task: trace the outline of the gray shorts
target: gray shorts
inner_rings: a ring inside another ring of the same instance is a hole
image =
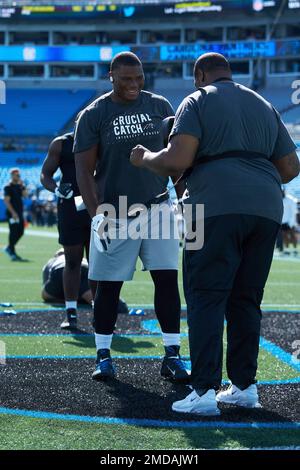
[[[178,270],[179,246],[179,238],[176,218],[171,203],[167,201],[145,212],[145,214],[139,218],[140,224],[138,224],[138,219],[130,220],[128,226],[127,235],[125,239],[116,238],[111,240],[108,251],[100,252],[96,247],[94,238],[97,236],[92,230],[91,234],[89,264],[89,279],[97,281],[125,281],[132,280],[136,267],[138,256],[143,264],[144,270]],[[138,232],[134,229],[139,225],[141,236],[135,240],[132,234]],[[132,236],[127,236],[129,232]],[[163,217],[159,214],[163,213]]]

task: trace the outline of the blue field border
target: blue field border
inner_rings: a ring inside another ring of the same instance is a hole
[[[78,337],[93,337],[94,339],[95,334],[83,333],[73,334],[61,333],[47,334],[49,333],[42,334],[44,333],[0,333],[0,337],[9,337],[13,336],[18,337],[63,337],[72,339],[76,339]],[[144,333],[140,334],[128,333],[129,334],[123,333],[122,334],[114,333],[113,338],[119,337],[118,338],[139,338],[143,337],[152,338],[160,338],[162,333]],[[186,337],[189,335],[186,333],[180,333],[180,337]]]
[[[65,307],[45,307],[41,306],[41,308],[25,309],[15,309],[13,306],[8,308],[15,310],[17,314],[22,313],[45,313],[49,312],[56,313],[54,312],[60,313],[65,311]],[[277,313],[296,314],[300,314],[300,310],[290,310],[280,309],[276,308],[272,308],[262,309],[262,314],[269,313]],[[130,310],[130,308],[138,308],[146,310],[154,310],[154,306],[150,304],[146,305],[133,304],[128,306]],[[89,310],[88,304],[86,307],[78,307],[78,310]],[[185,304],[181,308],[182,311],[186,311],[187,309]],[[145,316],[141,315],[133,315],[133,317],[137,317],[142,318]],[[124,315],[123,313],[119,315]],[[1,317],[1,310],[0,315]],[[5,307],[0,307],[3,308]],[[91,312],[92,314],[92,309]]]
[[[270,423],[266,422],[257,422],[245,423],[235,422],[213,421],[192,422],[182,421],[168,421],[144,419],[115,418],[105,417],[61,414],[49,412],[15,409],[0,407],[0,414],[42,419],[50,420],[73,421],[95,424],[126,425],[141,427],[177,428],[223,428],[246,429],[265,429],[296,430],[300,429],[300,422],[291,423],[283,422],[274,422]]]
[[[263,349],[283,362],[296,370],[300,372],[300,361],[298,360],[296,361],[292,355],[286,352],[278,346],[262,337],[260,339],[260,345]]]

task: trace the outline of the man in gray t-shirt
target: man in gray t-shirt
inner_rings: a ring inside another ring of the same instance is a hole
[[[204,244],[202,249],[184,249],[184,284],[188,318],[193,390],[185,399],[173,403],[172,410],[179,412],[212,415],[221,414],[216,402],[222,402],[252,408],[259,406],[255,379],[259,346],[261,312],[260,307],[264,288],[270,269],[275,241],[281,221],[282,213],[281,182],[286,183],[299,174],[299,161],[295,151],[295,146],[275,109],[259,95],[245,87],[232,81],[230,66],[224,56],[210,52],[198,58],[194,68],[196,91],[184,100],[177,111],[168,148],[154,154],[140,145],[132,150],[131,161],[136,167],[147,168],[161,174],[181,172],[189,168],[185,174],[192,208],[204,203]],[[216,393],[222,382],[222,346],[224,317],[227,321],[227,372],[232,384],[227,390]],[[195,218],[193,230],[201,222]]]
[[[81,113],[77,126],[74,147],[75,153],[81,153],[97,145],[98,153],[95,176],[98,204],[108,203],[113,205],[118,213],[119,196],[127,196],[129,208],[132,204],[145,203],[165,191],[168,181],[166,177],[155,175],[147,170],[134,167],[130,164],[129,158],[132,147],[138,143],[149,146],[154,151],[160,150],[163,146],[162,119],[175,114],[169,102],[163,97],[142,90],[136,99],[128,104],[113,101],[111,93],[107,93],[98,98]]]
[[[163,119],[173,114],[172,107],[165,98],[142,90],[144,83],[144,75],[141,62],[134,54],[128,52],[118,54],[111,63],[110,78],[114,90],[97,99],[81,113],[75,130],[74,147],[78,183],[83,199],[92,218],[92,228],[89,263],[89,278],[96,281],[98,285],[94,305],[95,327],[95,337],[97,353],[97,363],[92,378],[98,380],[114,377],[115,372],[110,355],[111,342],[116,321],[118,300],[123,281],[132,279],[138,256],[142,261],[145,269],[149,270],[155,286],[155,309],[162,331],[165,354],[160,375],[183,383],[189,380],[189,376],[179,355],[180,337],[180,300],[177,281],[179,240],[175,237],[167,239],[162,236],[155,238],[130,237],[127,232],[124,237],[99,239],[98,232],[100,221],[109,220],[119,228],[127,222],[128,210],[124,215],[119,207],[119,196],[127,196],[127,207],[144,204],[147,208],[156,196],[165,192],[168,179],[147,170],[133,167],[130,163],[130,154],[132,147],[139,143],[146,145],[155,152],[164,147]],[[140,223],[142,232],[150,228],[153,214],[152,209],[144,211]],[[175,228],[175,218],[171,206],[165,197],[161,204],[169,215],[171,225]],[[104,204],[115,209],[116,217],[104,218]]]

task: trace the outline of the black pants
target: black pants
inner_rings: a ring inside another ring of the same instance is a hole
[[[265,218],[255,216],[234,214],[207,218],[204,224],[204,247],[198,251],[184,250],[184,287],[187,306],[192,373],[192,383],[195,388],[205,389],[212,388],[219,389],[222,379],[223,335],[224,317],[227,321],[227,372],[231,382],[241,388],[245,388],[255,382],[259,344],[261,313],[260,306],[265,285],[271,265],[274,247],[279,227],[277,223]]]
[[[8,245],[12,253],[15,253],[15,246],[24,233],[24,222],[23,218],[19,218],[19,222],[17,223],[11,223],[9,220],[9,245]]]

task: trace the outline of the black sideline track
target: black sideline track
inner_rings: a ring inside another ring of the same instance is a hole
[[[8,359],[6,366],[0,366],[0,407],[53,412],[63,414],[68,414],[122,418],[182,421],[220,421],[249,423],[254,422],[282,422],[291,423],[300,421],[299,393],[300,387],[298,383],[283,385],[259,385],[260,399],[263,409],[248,410],[224,405],[220,406],[222,413],[219,417],[200,417],[172,412],[171,407],[173,401],[184,398],[191,390],[186,386],[173,384],[160,377],[160,360],[141,360],[118,359],[114,360],[117,370],[117,379],[106,382],[95,382],[90,379],[94,366],[94,359],[85,359]],[[0,333],[35,333],[62,334],[59,325],[64,317],[64,312],[42,311],[29,313],[20,313],[13,317],[0,317]],[[262,323],[262,336],[279,346],[287,352],[292,352],[291,344],[297,337],[299,329],[299,314],[265,313]],[[145,332],[141,327],[141,320],[155,318],[153,312],[148,311],[144,318],[125,315],[119,315],[116,332],[122,333],[141,334]],[[91,312],[80,310],[79,333],[92,333]]]

